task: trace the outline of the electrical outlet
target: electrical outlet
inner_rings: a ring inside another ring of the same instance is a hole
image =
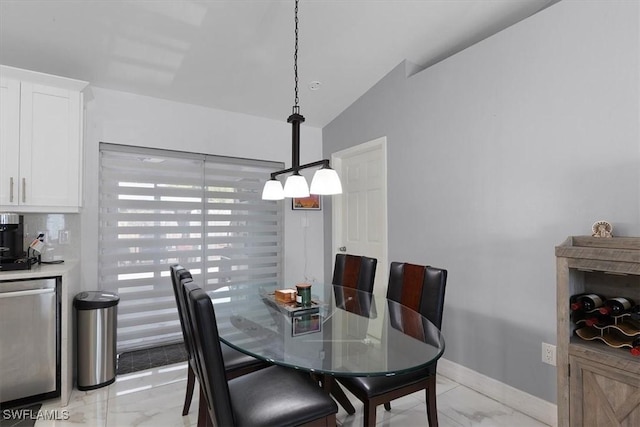
[[[542,362],[554,366],[556,366],[556,346],[551,344],[545,343],[543,341],[542,346]]]

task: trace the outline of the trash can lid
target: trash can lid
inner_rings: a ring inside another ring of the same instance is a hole
[[[120,299],[116,293],[104,291],[91,291],[89,292],[81,292],[74,297],[74,306],[79,310],[85,310],[106,308],[116,306]]]

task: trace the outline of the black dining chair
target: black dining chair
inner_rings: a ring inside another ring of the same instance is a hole
[[[415,372],[387,377],[350,377],[338,378],[339,382],[343,385],[355,396],[364,403],[364,426],[374,426],[376,422],[376,407],[383,403],[386,410],[390,410],[390,401],[415,392],[424,389],[426,394],[426,403],[428,426],[437,427],[438,423],[436,400],[436,361],[426,367]],[[387,295],[387,299],[395,301],[425,317],[439,329],[441,328],[447,275],[447,271],[442,269],[405,263],[391,262]]]
[[[207,425],[228,426],[336,426],[335,414],[338,410],[336,403],[304,372],[279,366],[273,366],[229,380],[225,377],[225,367],[220,344],[214,307],[208,295],[193,281],[184,284],[196,353],[197,371],[201,386],[200,398],[206,402],[209,416]]]
[[[196,365],[194,347],[187,316],[188,312],[186,302],[182,288],[182,284],[193,280],[189,271],[179,264],[170,265],[171,278],[185,346],[187,351],[188,358],[187,381],[187,387],[182,414],[184,416],[188,414],[192,399],[195,385],[196,373]],[[240,352],[232,348],[225,344],[221,343],[223,357],[225,365],[225,374],[228,379],[232,379],[250,372],[270,366],[265,362]]]
[[[369,318],[373,291],[377,262],[376,258],[350,254],[336,253],[332,284],[342,287],[339,291],[334,289],[336,307],[363,315],[366,313],[365,317]],[[355,409],[344,392],[335,381],[333,377],[323,375],[318,378],[324,386],[329,388],[336,399],[349,415],[355,413]]]

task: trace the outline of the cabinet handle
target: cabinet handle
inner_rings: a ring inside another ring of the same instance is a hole
[[[23,176],[22,181],[22,202],[25,203],[26,203],[26,180]]]
[[[36,289],[19,291],[0,293],[0,299],[7,298],[32,295],[38,295],[48,293],[52,293],[56,290],[53,288],[47,288],[43,289]]]
[[[10,177],[10,187],[9,198],[10,203],[13,203],[14,195],[14,178],[12,177]]]

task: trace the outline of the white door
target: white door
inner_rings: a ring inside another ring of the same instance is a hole
[[[384,297],[386,294],[388,278],[387,241],[387,204],[386,136],[332,154],[332,164],[342,179],[343,195],[334,196],[332,217],[333,221],[333,258],[335,263],[335,254],[339,252],[376,258],[378,260],[375,278],[374,293]]]

